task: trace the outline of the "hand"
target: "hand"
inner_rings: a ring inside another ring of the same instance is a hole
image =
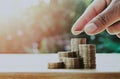
[[[94,35],[99,33],[105,30],[106,29],[108,33],[112,35],[117,35],[120,39],[120,0],[94,0],[94,1],[86,10],[83,14],[76,22],[73,26],[72,29],[72,33],[77,35],[81,33],[83,31],[84,31],[89,35]]]

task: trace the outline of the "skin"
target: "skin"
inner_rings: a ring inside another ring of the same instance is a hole
[[[105,30],[107,30],[107,32],[111,35],[117,35],[120,39],[120,0],[94,0],[92,4],[88,7],[81,17],[76,21],[71,30],[73,34],[77,35],[84,31],[86,32],[86,34],[90,35],[94,35],[99,33]]]

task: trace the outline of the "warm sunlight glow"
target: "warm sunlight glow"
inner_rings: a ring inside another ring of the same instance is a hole
[[[0,0],[0,21],[3,21],[8,19],[11,18],[20,16],[22,12],[26,10],[26,9],[31,7],[32,6],[37,5],[39,2],[39,0]]]

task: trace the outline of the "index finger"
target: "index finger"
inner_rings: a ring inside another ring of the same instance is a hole
[[[72,30],[72,33],[76,35],[82,32],[86,24],[91,20],[105,9],[110,2],[110,0],[109,1],[107,0],[95,0],[86,10],[80,18],[76,21],[71,30]]]

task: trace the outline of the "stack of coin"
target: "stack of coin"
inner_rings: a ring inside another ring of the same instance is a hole
[[[93,44],[81,44],[83,45],[79,45],[79,54],[80,52],[82,59],[83,57],[84,68],[87,69],[92,69],[96,68],[96,56],[95,58],[96,50],[96,46]]]
[[[78,57],[80,58],[80,63],[79,61],[80,65],[80,69],[84,69],[83,57],[82,59],[82,57]]]
[[[52,62],[48,63],[48,69],[61,69],[65,68],[64,62]]]
[[[48,69],[64,69],[62,68],[71,69],[95,69],[96,67],[96,55],[95,57],[96,51],[96,46],[93,44],[86,44],[86,38],[72,38],[71,41],[71,51],[59,51],[58,54],[60,62],[58,62],[48,63]]]
[[[72,38],[71,41],[71,51],[76,51],[78,55],[79,56],[80,56],[79,53],[79,44],[86,44],[86,38]]]
[[[81,67],[80,62],[80,58],[65,58],[64,65],[65,63],[65,68],[68,69],[80,69]]]
[[[83,68],[83,59],[77,56],[76,52],[70,51],[60,51],[59,53],[58,51],[59,59],[61,62],[64,62],[65,66],[66,69],[76,69]]]
[[[77,56],[76,52],[66,51],[60,51],[58,52],[59,58],[60,61],[64,61],[64,58],[68,57],[69,58],[73,58],[77,57]]]

